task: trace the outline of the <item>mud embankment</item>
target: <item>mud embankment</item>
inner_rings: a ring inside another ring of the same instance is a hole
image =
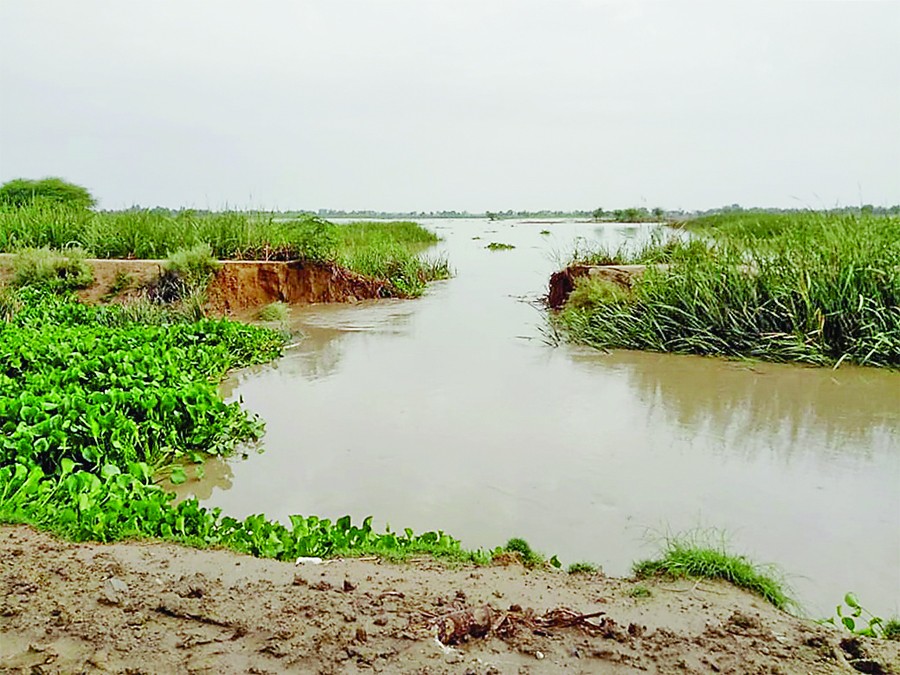
[[[478,675],[574,673],[812,673],[821,674],[897,672],[900,643],[861,638],[780,612],[756,597],[721,582],[619,580],[596,574],[574,575],[509,566],[448,568],[426,559],[401,565],[366,559],[332,560],[320,565],[261,560],[220,550],[194,550],[159,542],[104,544],[66,542],[24,526],[0,526],[0,671],[8,673],[193,673],[472,673]]]
[[[397,293],[386,281],[366,277],[334,264],[297,261],[224,261],[207,288],[208,310],[221,314],[234,314],[278,301],[290,304],[306,304],[330,302],[354,302],[358,300],[391,297]],[[125,298],[135,296],[163,272],[164,260],[88,259],[94,275],[93,285],[78,292],[82,300],[92,303],[110,300],[113,296]],[[12,255],[0,254],[0,284],[13,278]]]

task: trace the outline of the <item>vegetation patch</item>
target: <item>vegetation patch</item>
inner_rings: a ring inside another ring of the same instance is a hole
[[[659,558],[635,562],[633,572],[638,579],[659,576],[665,576],[677,578],[698,578],[721,579],[759,595],[779,609],[785,610],[797,604],[790,597],[777,569],[770,567],[764,568],[751,562],[746,557],[729,553],[722,543],[715,544],[709,536],[695,534],[679,537],[668,537]]]
[[[278,301],[264,306],[257,311],[257,319],[264,322],[282,322],[286,320],[288,316],[288,307],[285,303]]]
[[[31,289],[3,293],[0,343],[0,523],[27,523],[75,540],[111,541],[139,537],[159,537],[194,546],[224,546],[243,553],[288,560],[301,556],[376,554],[397,557],[425,553],[458,560],[488,561],[488,554],[464,551],[458,541],[441,532],[374,532],[370,518],[355,526],[347,516],[334,522],[315,517],[291,516],[289,526],[256,514],[240,521],[201,506],[194,498],[174,504],[174,497],[153,480],[160,471],[186,461],[200,462],[208,454],[228,455],[239,445],[259,438],[263,424],[233,403],[224,403],[215,384],[231,368],[268,361],[280,353],[282,338],[274,331],[223,320],[193,320],[181,314],[144,304],[88,307],[69,297]]]
[[[846,593],[843,603],[836,606],[836,615],[821,622],[843,627],[852,634],[868,637],[900,640],[900,619],[892,618],[887,620],[873,614],[862,606],[854,593]]]
[[[515,248],[515,246],[507,243],[495,242],[490,242],[485,248],[489,250],[495,251],[506,250],[510,250]]]
[[[568,340],[605,348],[621,348],[753,358],[824,365],[847,361],[863,365],[897,367],[900,363],[900,217],[851,213],[802,213],[786,214],[725,214],[686,226],[706,234],[687,240],[656,241],[637,252],[602,250],[578,253],[578,264],[648,264],[627,295],[591,282],[579,285],[574,299],[554,320]]]
[[[12,285],[16,287],[31,287],[54,291],[67,291],[88,287],[93,281],[93,273],[91,267],[85,260],[85,254],[81,249],[71,248],[59,251],[47,248],[23,249],[14,257]]]
[[[598,566],[589,562],[576,562],[568,565],[567,572],[570,574],[593,574],[598,572],[599,570]]]

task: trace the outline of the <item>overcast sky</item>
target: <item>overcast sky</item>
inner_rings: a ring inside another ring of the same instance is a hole
[[[57,175],[89,187],[107,209],[139,204],[212,208],[368,208],[380,210],[594,208],[638,205],[693,209],[731,204],[794,207],[900,203],[900,1],[872,2],[603,2],[587,0],[376,0],[192,1],[0,0],[0,179]]]

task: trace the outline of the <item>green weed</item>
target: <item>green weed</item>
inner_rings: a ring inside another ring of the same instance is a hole
[[[178,275],[182,279],[192,288],[205,288],[210,280],[221,267],[221,263],[214,257],[211,246],[206,243],[199,243],[187,248],[180,249],[168,255],[163,269]]]
[[[843,603],[836,606],[836,617],[831,617],[822,622],[841,626],[853,634],[867,637],[891,639],[900,639],[900,619],[891,619],[887,621],[880,617],[874,615],[861,605],[854,593],[846,593]]]
[[[763,568],[749,561],[746,557],[732,554],[725,549],[724,542],[715,543],[708,534],[695,533],[681,536],[668,537],[659,558],[636,562],[633,567],[634,576],[641,578],[660,576],[721,579],[761,596],[779,609],[786,609],[796,604],[789,596],[780,574],[772,567]]]
[[[490,242],[485,248],[489,250],[495,251],[506,250],[510,250],[515,248],[515,246],[510,244],[498,242]]]
[[[257,319],[266,322],[282,322],[286,320],[288,316],[288,306],[282,302],[274,302],[260,308],[257,313]]]
[[[134,281],[130,274],[120,269],[116,274],[111,285],[100,299],[104,302],[109,302],[117,297],[130,288]]]
[[[599,567],[594,564],[589,562],[577,562],[569,565],[566,571],[570,574],[593,574],[599,571]]]
[[[651,590],[647,587],[641,584],[636,584],[630,589],[628,593],[629,597],[637,599],[642,598],[648,598],[652,596]]]
[[[85,260],[85,255],[82,250],[75,248],[57,251],[46,248],[24,249],[17,254],[13,261],[13,274],[12,285],[16,287],[35,287],[58,292],[85,288],[93,282],[93,273],[91,267]]]

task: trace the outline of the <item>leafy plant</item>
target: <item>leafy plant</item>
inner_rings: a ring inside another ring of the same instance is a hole
[[[504,250],[510,250],[515,248],[515,246],[510,244],[498,242],[490,242],[485,248],[489,250],[495,251]]]
[[[177,275],[186,282],[190,288],[205,288],[211,278],[220,269],[221,264],[213,255],[212,249],[208,243],[199,243],[189,248],[180,249],[169,255],[164,266],[166,270]]]
[[[76,248],[71,248],[61,251],[56,251],[46,248],[24,249],[17,254],[13,261],[13,272],[12,285],[18,287],[26,286],[56,291],[66,291],[88,287],[93,281],[93,272],[91,266],[86,262],[84,251]]]
[[[593,574],[599,571],[598,565],[588,562],[576,562],[568,565],[567,572],[570,574]]]
[[[840,625],[851,633],[862,636],[877,638],[900,639],[900,619],[891,619],[886,621],[882,618],[874,615],[860,604],[858,599],[854,593],[849,592],[844,596],[843,603],[836,606],[836,617],[831,617],[823,621],[835,625]]]

